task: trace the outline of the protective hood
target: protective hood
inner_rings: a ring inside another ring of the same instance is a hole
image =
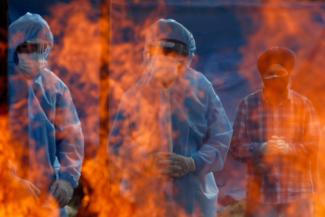
[[[174,42],[180,42],[184,44],[187,48],[190,56],[193,56],[196,50],[196,44],[193,36],[191,32],[184,26],[175,20],[171,19],[165,19],[161,18],[151,25],[146,37],[146,44],[148,45],[153,44],[153,45],[157,44],[160,46],[169,48],[173,49],[176,48]]]
[[[11,66],[17,63],[17,59],[16,48],[21,44],[25,42],[42,43],[47,43],[51,49],[53,46],[53,35],[48,24],[40,15],[27,12],[27,13],[12,23],[9,27],[9,45],[8,62]]]

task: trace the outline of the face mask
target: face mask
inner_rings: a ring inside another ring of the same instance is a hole
[[[47,65],[46,56],[42,53],[18,53],[18,67],[26,78],[31,79],[36,78],[44,69]]]
[[[148,65],[149,69],[152,73],[154,78],[161,83],[163,87],[168,87],[178,78],[182,64],[180,61],[171,57],[159,56],[160,57],[155,57],[151,58]]]
[[[282,95],[286,93],[288,88],[289,82],[289,73],[282,65],[276,64],[272,64],[269,68],[267,72],[262,76],[265,90],[268,92],[272,95]]]
[[[288,87],[289,83],[289,77],[287,76],[283,76],[285,77],[280,77],[269,79],[267,79],[263,80],[265,89],[270,93],[277,95],[281,95],[287,92]]]

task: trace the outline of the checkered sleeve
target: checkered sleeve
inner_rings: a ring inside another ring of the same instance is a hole
[[[307,155],[308,155],[311,162],[311,166],[312,178],[314,187],[314,191],[317,191],[317,182],[316,184],[317,176],[317,158],[320,135],[320,124],[315,110],[312,104],[308,101],[306,107],[305,129],[304,142],[304,146],[307,151]]]
[[[320,134],[320,125],[314,108],[312,104],[307,100],[304,103],[303,108],[304,112],[303,113],[303,122],[302,126],[303,128],[303,133],[302,142],[298,144],[291,146],[291,148],[290,152],[295,155],[304,155],[309,157],[316,154],[318,149],[318,145]]]

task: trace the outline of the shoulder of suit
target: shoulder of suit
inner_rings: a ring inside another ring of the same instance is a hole
[[[208,79],[203,73],[196,70],[192,68],[188,68],[187,72],[187,76],[190,80],[193,83],[191,84],[195,84],[200,88],[206,88],[212,86],[212,83]]]
[[[43,73],[42,76],[42,82],[46,89],[50,89],[54,91],[64,91],[68,90],[68,88],[66,84],[52,71],[46,68]]]

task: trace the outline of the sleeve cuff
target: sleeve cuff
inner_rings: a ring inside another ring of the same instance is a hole
[[[60,172],[59,175],[59,179],[62,180],[69,182],[72,187],[75,188],[78,186],[78,182],[76,181],[75,180],[73,176],[66,172]]]
[[[193,161],[194,159],[195,167],[195,172],[197,172],[201,171],[204,167],[205,163],[203,159],[198,155],[200,154],[194,154],[192,157]]]

